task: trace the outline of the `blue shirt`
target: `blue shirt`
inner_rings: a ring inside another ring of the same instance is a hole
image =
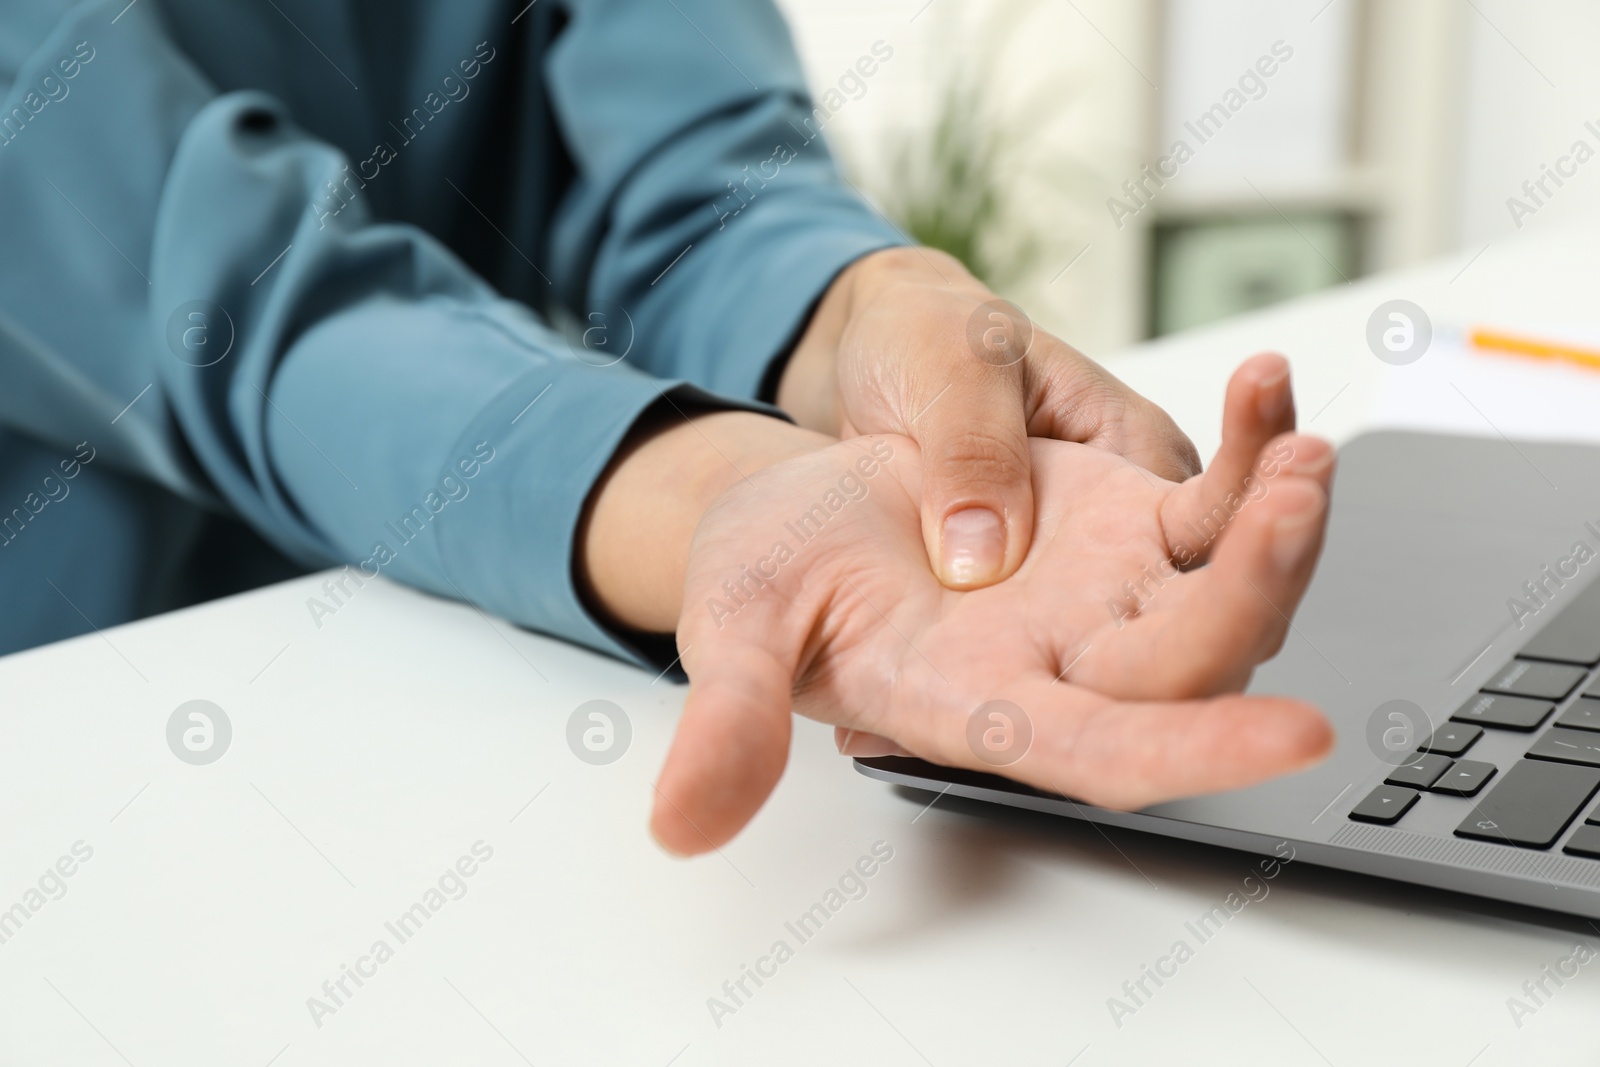
[[[610,653],[635,657],[644,646],[594,616],[573,584],[574,537],[586,498],[632,424],[652,405],[755,407],[824,288],[852,259],[903,239],[836,174],[782,19],[766,0],[11,0],[0,14],[0,594],[0,653],[69,636],[318,567],[347,563],[352,584],[379,573]]]

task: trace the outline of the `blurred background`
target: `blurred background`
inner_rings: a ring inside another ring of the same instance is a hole
[[[1576,0],[985,0],[779,0],[795,33],[819,107],[816,118],[852,181],[910,236],[951,251],[1051,331],[1092,354],[1446,253],[1483,254],[1517,234],[1562,227],[1600,198],[1600,79],[1591,51],[1600,37],[1600,5]]]

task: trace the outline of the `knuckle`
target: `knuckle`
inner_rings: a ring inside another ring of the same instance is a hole
[[[1167,448],[1177,459],[1180,471],[1184,477],[1191,477],[1202,472],[1203,463],[1196,447],[1190,438],[1174,426],[1171,437],[1167,442]]]
[[[1150,430],[1141,447],[1130,451],[1137,454],[1130,457],[1175,481],[1182,481],[1201,472],[1202,465],[1197,451],[1191,440],[1166,418],[1165,413],[1155,408],[1156,419],[1150,421]]]
[[[1069,428],[1073,436],[1082,440],[1107,439],[1119,433],[1128,409],[1128,397],[1123,387],[1091,364],[1085,364],[1068,373],[1058,370],[1052,391],[1055,398],[1056,416],[1061,425]]]
[[[1094,444],[1143,461],[1156,468],[1170,469],[1180,479],[1200,472],[1202,463],[1195,445],[1160,406],[1134,392],[1093,364],[1087,364],[1087,368],[1059,374],[1049,390],[1051,413],[1057,425],[1073,440]]]
[[[960,484],[972,487],[1007,487],[1023,479],[1029,469],[1025,438],[978,429],[964,429],[951,434],[934,446],[932,458],[934,465],[953,475]]]

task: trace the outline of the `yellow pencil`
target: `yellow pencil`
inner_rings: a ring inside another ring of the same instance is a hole
[[[1495,330],[1475,328],[1469,332],[1469,341],[1473,347],[1484,350],[1539,359],[1567,362],[1591,369],[1600,370],[1600,349],[1587,348],[1569,343],[1549,341],[1519,336]]]

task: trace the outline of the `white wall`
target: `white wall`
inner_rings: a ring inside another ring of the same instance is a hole
[[[1358,110],[1369,148],[1387,165],[1365,176],[1382,184],[1372,202],[1386,204],[1395,222],[1380,237],[1379,262],[1397,264],[1444,251],[1477,252],[1518,232],[1505,201],[1584,139],[1597,155],[1523,223],[1524,231],[1560,226],[1578,214],[1600,210],[1600,133],[1584,129],[1588,119],[1600,130],[1600,2],[1580,0],[1332,0],[1342,7],[1365,7],[1367,96]],[[1053,246],[1048,264],[1012,293],[1040,323],[1092,353],[1104,353],[1143,336],[1144,235],[1138,226],[1119,231],[1107,225],[1105,198],[1155,156],[1161,137],[1160,94],[1151,82],[1163,81],[1162,0],[1043,0],[1026,20],[999,91],[1012,101],[1045,89],[1059,101],[1055,117],[1039,125],[1015,179],[1037,233]],[[1013,10],[999,0],[778,0],[793,26],[815,89],[827,88],[879,39],[896,53],[828,127],[828,136],[865,192],[881,186],[884,132],[927,122],[955,47],[971,47],[973,16]],[[1209,32],[1251,41],[1263,36],[1242,1],[1169,0],[1176,5],[1208,4],[1242,24]],[[1328,15],[1295,31],[1297,47],[1314,45]],[[1298,19],[1321,2],[1294,0],[1286,5]],[[1180,207],[1187,189],[1174,186],[1163,207]],[[1085,255],[1064,276],[1058,272],[1087,246]],[[1168,38],[1165,48],[1185,48],[1183,38]]]
[[[1590,120],[1600,129],[1600,67],[1594,54],[1600,41],[1600,6],[1586,0],[1476,0],[1466,15],[1465,89],[1462,102],[1462,151],[1456,239],[1461,247],[1475,252],[1517,232],[1505,200],[1521,194],[1522,182],[1539,177],[1542,164],[1554,165],[1580,137],[1600,154],[1600,137],[1583,127]],[[1532,217],[1522,219],[1525,232],[1559,226],[1578,214],[1600,210],[1600,159],[1598,155],[1557,191]]]
[[[1155,115],[1155,90],[1144,78],[1155,69],[1154,41],[1150,29],[1155,0],[1084,0],[1011,3],[1004,0],[778,0],[794,29],[814,92],[827,87],[878,39],[894,48],[894,58],[875,75],[862,99],[850,102],[829,124],[827,134],[851,174],[869,194],[882,178],[884,131],[924,125],[933,113],[937,85],[963,49],[974,46],[974,15],[1020,19],[998,92],[1011,102],[1042,95],[1050,118],[1033,129],[1015,177],[1029,222],[1049,251],[1032,277],[1011,293],[1043,325],[1089,351],[1105,351],[1126,343],[1142,332],[1142,310],[1130,296],[1142,266],[1143,245],[1131,234],[1116,234],[1103,225],[1105,191],[1135,172],[1144,159]],[[1086,246],[1087,250],[1065,275],[1061,273]]]

